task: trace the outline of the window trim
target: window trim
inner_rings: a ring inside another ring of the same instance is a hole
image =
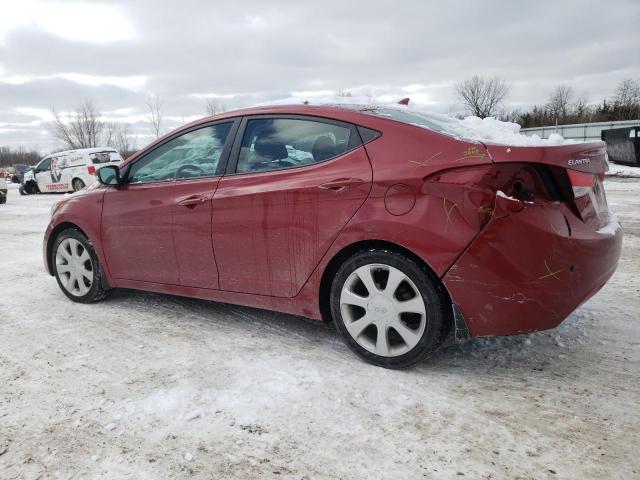
[[[233,117],[197,125],[170,136],[147,152],[126,165],[121,171],[124,180],[123,184],[128,186],[164,184],[194,180],[200,180],[221,177],[224,173],[237,132],[240,125],[241,117]],[[225,123],[232,123],[232,125],[224,145],[216,170],[213,175],[189,178],[182,178],[178,179],[174,178],[160,181],[141,183],[129,183],[129,177],[131,166],[145,158],[167,143],[179,137],[194,131]]]
[[[362,139],[355,124],[325,117],[301,114],[257,114],[243,116],[231,150],[224,174],[224,176],[255,174],[261,174],[286,170],[290,170],[314,166],[339,158],[363,146]],[[304,120],[320,123],[330,124],[350,129],[349,143],[355,143],[339,154],[321,161],[303,165],[290,166],[274,169],[258,171],[241,172],[237,172],[237,165],[239,161],[239,155],[243,138],[245,133],[248,121],[262,119],[281,119]]]

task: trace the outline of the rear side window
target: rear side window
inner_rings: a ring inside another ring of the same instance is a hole
[[[105,151],[103,152],[97,152],[89,154],[89,156],[93,164],[100,164],[105,163],[120,162],[122,159],[119,154],[115,151]]]
[[[339,156],[360,143],[353,134],[354,130],[351,126],[304,119],[280,118],[261,118],[248,121],[244,133],[238,160],[237,172],[242,173],[267,171],[308,165],[330,159]]]

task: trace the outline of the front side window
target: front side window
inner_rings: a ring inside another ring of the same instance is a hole
[[[263,118],[248,120],[243,137],[237,165],[237,172],[259,172],[307,165],[330,159],[344,153],[351,148],[354,139],[351,138],[352,128],[320,121],[284,118]]]
[[[38,164],[37,169],[39,171],[45,171],[50,170],[50,169],[52,158],[47,158]]]
[[[128,182],[133,184],[162,182],[183,179],[215,176],[225,143],[232,126],[232,122],[228,122],[198,129],[174,138],[150,152],[132,165],[128,177]]]

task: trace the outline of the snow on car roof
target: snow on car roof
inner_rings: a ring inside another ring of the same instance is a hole
[[[383,117],[435,131],[459,138],[495,144],[502,144],[512,146],[550,146],[572,144],[579,143],[574,140],[566,140],[559,134],[551,134],[546,140],[536,135],[529,136],[520,132],[521,126],[515,123],[502,121],[492,117],[482,119],[474,116],[468,116],[462,119],[448,115],[431,112],[421,107],[417,107],[412,104],[408,106],[399,105],[395,101],[387,103],[373,102],[371,98],[359,96],[347,96],[323,95],[309,100],[308,105],[348,109]],[[289,97],[284,99],[262,103],[261,106],[279,106],[287,104],[300,104],[300,97]]]
[[[363,106],[358,110],[416,126],[461,138],[479,141],[494,144],[501,144],[513,146],[551,146],[578,143],[573,140],[566,140],[559,134],[551,134],[546,140],[536,135],[529,136],[520,132],[521,126],[515,123],[502,121],[493,117],[481,118],[474,116],[468,116],[462,119],[447,115],[398,106],[371,106]]]

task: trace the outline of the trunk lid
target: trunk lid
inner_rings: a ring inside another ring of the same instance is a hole
[[[555,191],[558,200],[566,202],[586,224],[597,230],[609,224],[615,217],[609,211],[603,185],[604,175],[608,168],[606,144],[600,140],[595,142],[553,146],[520,147],[488,144],[486,148],[493,162],[497,164],[502,163],[520,162],[541,165],[547,173],[547,189]]]
[[[595,142],[552,146],[545,146],[527,147],[486,144],[487,150],[494,163],[515,162],[536,163],[594,174],[604,174],[608,169],[606,154],[606,144],[600,140]]]

